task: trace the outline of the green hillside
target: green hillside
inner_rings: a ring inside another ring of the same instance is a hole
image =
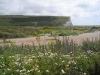
[[[40,25],[46,26],[50,25],[50,26],[54,25],[53,26],[61,25],[60,26],[67,22],[68,20],[69,22],[70,17],[68,16],[31,16],[17,15],[0,15],[0,25],[2,26],[15,25],[29,25],[27,26],[32,25],[37,25],[42,26]]]

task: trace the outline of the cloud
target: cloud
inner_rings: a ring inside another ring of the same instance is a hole
[[[97,19],[94,17],[97,17],[99,19],[100,13],[99,15],[100,11],[100,8],[99,10],[100,6],[99,5],[100,1],[98,0],[0,0],[0,14],[3,15],[11,15],[9,14],[14,15],[48,15],[63,16],[71,16],[72,21],[74,24],[89,24],[89,22],[86,22],[88,21],[84,19],[89,19],[89,21],[93,20],[94,18]],[[98,22],[98,24],[100,24],[99,20]],[[97,20],[95,20],[93,21],[96,21],[97,23]],[[83,22],[84,20],[84,23]]]

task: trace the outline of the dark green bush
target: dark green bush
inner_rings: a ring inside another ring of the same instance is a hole
[[[7,32],[1,32],[0,30],[0,38],[8,38],[12,37],[12,34],[11,34]]]
[[[95,46],[95,50],[98,52],[100,52],[100,40],[96,42]]]
[[[92,59],[93,60],[89,62],[89,66],[90,64],[88,71],[89,75],[100,75],[100,53],[98,53],[98,54],[91,57]]]
[[[66,34],[64,33],[60,33],[59,36],[66,36]]]
[[[84,41],[82,44],[82,50],[88,51],[89,50],[95,51],[96,50],[95,47],[95,42],[93,42],[86,40],[88,41]]]
[[[83,42],[82,45],[82,50],[88,51],[89,50],[93,51],[98,52],[100,51],[100,40],[94,42],[92,41],[87,40]]]

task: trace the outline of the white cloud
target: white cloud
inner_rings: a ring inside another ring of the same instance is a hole
[[[99,17],[97,16],[100,16],[100,8],[99,10],[100,6],[99,5],[100,1],[98,0],[23,0],[25,1],[21,0],[2,0],[2,1],[0,0],[0,14],[10,14],[14,15],[12,14],[19,15],[17,14],[22,15],[52,15],[67,16],[71,16],[72,21],[76,24],[87,24],[85,23],[89,24],[88,22],[84,23],[80,21],[85,21],[85,19],[89,18],[87,19],[95,18],[95,15],[98,19]],[[77,23],[76,19],[80,20]],[[100,24],[99,20],[98,23],[99,24]],[[79,22],[81,23],[78,23]]]

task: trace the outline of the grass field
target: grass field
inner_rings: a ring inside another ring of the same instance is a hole
[[[28,37],[39,36],[47,34],[50,34],[52,36],[65,36],[74,35],[78,35],[78,34],[91,31],[90,28],[91,27],[83,27],[79,26],[81,27],[76,26],[70,27],[56,26],[50,26],[52,27],[46,26],[36,26],[38,27],[34,26],[0,26],[0,38],[15,38]]]

